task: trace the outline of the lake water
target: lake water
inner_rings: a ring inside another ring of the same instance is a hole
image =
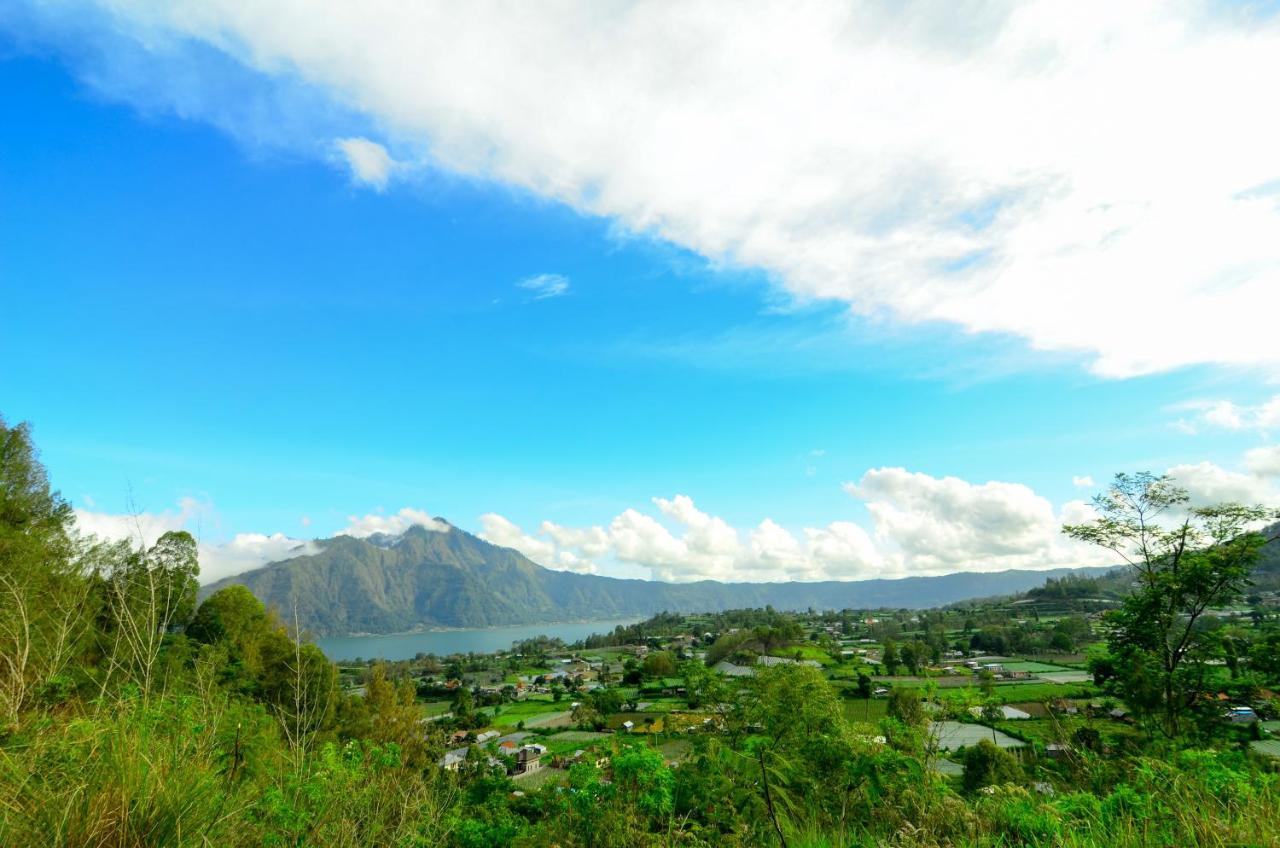
[[[411,658],[420,652],[442,656],[455,653],[483,653],[509,649],[514,642],[542,635],[559,638],[568,644],[592,635],[612,632],[618,625],[635,624],[640,618],[625,619],[473,629],[444,630],[402,634],[320,638],[315,642],[330,659],[341,661],[355,658],[397,660]]]

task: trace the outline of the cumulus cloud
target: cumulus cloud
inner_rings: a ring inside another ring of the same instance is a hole
[[[1072,481],[1073,485],[1080,488],[1092,488],[1096,485],[1092,476],[1088,475],[1083,475],[1081,476],[1073,476]]]
[[[559,274],[543,273],[523,279],[516,284],[518,287],[532,292],[533,299],[538,300],[558,297],[568,294],[570,287],[570,282],[568,278]]]
[[[141,511],[129,514],[115,514],[83,509],[74,509],[76,525],[81,534],[114,541],[127,539],[140,546],[151,546],[166,532],[188,529],[188,523],[212,510],[207,503],[187,497],[179,500],[177,508],[158,512]]]
[[[364,538],[378,533],[392,535],[401,534],[413,526],[420,526],[435,532],[449,532],[449,523],[434,518],[425,511],[406,507],[391,515],[385,515],[380,512],[367,514],[362,517],[349,515],[347,519],[350,525],[336,532],[335,536],[345,535],[360,538]]]
[[[350,169],[353,179],[359,183],[372,187],[380,191],[385,188],[390,178],[399,166],[383,145],[365,138],[344,138],[334,142]]]
[[[1280,477],[1280,445],[1250,449],[1245,456],[1246,465],[1251,473],[1263,477]]]
[[[565,554],[642,566],[657,580],[680,582],[708,579],[754,581],[856,579],[941,573],[1106,564],[1106,556],[1061,536],[1061,523],[1084,521],[1093,514],[1089,505],[1073,500],[1056,513],[1048,501],[1020,484],[993,482],[979,485],[891,468],[869,470],[857,484],[847,484],[848,492],[863,501],[872,518],[872,531],[853,521],[836,521],[822,527],[805,527],[798,535],[769,517],[744,530],[699,508],[688,495],[652,499],[657,515],[632,508],[622,511],[606,526],[573,529],[545,521],[533,536],[500,515],[483,516],[485,539],[521,550],[536,561],[558,568]]]
[[[530,4],[392,4],[373,14],[361,4],[291,0],[264,5],[225,0],[32,3],[27,19],[107,17],[94,31],[118,33],[130,42],[129,67],[171,67],[175,56],[234,64],[259,77],[291,81],[277,97],[234,122],[268,125],[267,135],[281,110],[300,124],[295,101],[320,92],[333,107],[306,103],[325,133],[336,112],[365,119],[346,158],[358,178],[379,186],[389,163],[382,141],[415,150],[436,169],[511,185],[727,263],[762,269],[792,297],[843,301],[855,312],[1019,336],[1036,348],[1084,353],[1098,374],[1124,376],[1207,362],[1280,367],[1271,319],[1280,293],[1280,190],[1275,181],[1280,122],[1268,105],[1280,66],[1280,21],[1248,4],[1127,2],[1078,5],[1046,0],[1021,3],[754,3],[748,11],[716,2],[581,6]],[[94,54],[95,83],[121,98],[135,97],[137,75],[152,88],[187,86],[198,73],[135,74],[114,85],[108,44],[90,52],[70,46],[64,55]],[[229,107],[214,91],[200,98],[168,97],[185,115],[224,124]],[[85,38],[84,28],[45,28],[46,38]]]
[[[211,542],[199,536],[199,519],[205,517],[216,518],[211,504],[190,498],[182,498],[176,510],[114,514],[82,509],[75,509],[76,526],[83,535],[96,537],[105,541],[127,540],[138,546],[151,546],[166,532],[186,530],[197,537],[201,582],[206,583],[257,568],[269,563],[318,552],[315,543],[289,537],[283,534],[239,533],[224,543]]]
[[[200,548],[201,582],[208,582],[261,567],[266,564],[317,553],[320,549],[314,542],[292,538],[278,532],[272,534],[250,533],[238,533],[228,542],[221,544],[202,544]]]
[[[1270,399],[1255,405],[1237,404],[1229,400],[1197,401],[1180,405],[1181,409],[1193,411],[1197,414],[1194,420],[1179,419],[1174,426],[1192,435],[1203,429],[1213,429],[1233,431],[1253,431],[1264,433],[1280,430],[1280,394]]]
[[[581,547],[576,551],[559,547],[558,543],[526,534],[519,526],[497,513],[487,513],[481,516],[482,530],[478,536],[493,544],[515,549],[536,563],[548,568],[579,573],[596,573],[598,569],[592,561],[584,555]],[[585,542],[590,547],[586,531],[570,531],[565,528],[555,528],[563,533],[559,538]],[[554,526],[547,522],[543,526],[543,533],[549,533]]]
[[[939,478],[901,468],[882,468],[869,470],[859,482],[846,484],[846,491],[863,501],[872,518],[876,540],[890,552],[900,573],[942,573],[958,571],[988,571],[1015,568],[1045,568],[1077,564],[1098,564],[1099,555],[1062,537],[1060,529],[1064,519],[1047,500],[1023,484],[995,481],[977,484],[953,477]]]
[[[1266,476],[1255,472],[1245,473],[1230,471],[1208,461],[1194,464],[1183,464],[1169,468],[1166,473],[1189,492],[1193,507],[1223,502],[1272,505],[1280,503],[1280,494]]]

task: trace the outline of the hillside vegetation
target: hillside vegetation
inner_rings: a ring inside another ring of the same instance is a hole
[[[1264,539],[1251,532],[1188,548],[1177,569],[1158,556],[1096,637],[1089,621],[1034,622],[990,610],[1007,634],[976,612],[936,611],[884,620],[857,611],[799,616],[766,609],[692,618],[665,616],[616,636],[653,642],[584,656],[540,639],[497,657],[421,658],[415,664],[338,669],[240,585],[225,586],[197,603],[198,550],[190,534],[170,531],[149,547],[80,538],[69,505],[51,489],[25,427],[0,426],[0,846],[342,846],[592,848],[703,846],[818,848],[865,846],[1262,846],[1280,844],[1280,777],[1244,728],[1224,721],[1218,696],[1253,699],[1265,711],[1280,680],[1276,617],[1259,606],[1252,627],[1213,625],[1201,612],[1237,601]],[[1053,713],[1015,754],[1001,746],[1015,733],[989,676],[944,695],[935,661],[973,641],[1017,636],[1028,644],[1091,649],[1095,683],[1059,690],[1081,703],[1100,690],[1102,718]],[[724,656],[754,665],[745,676],[723,676],[687,648],[725,641]],[[1160,665],[1164,635],[1182,625],[1192,610],[1180,662]],[[940,756],[940,726],[968,742]],[[1128,704],[1134,720],[1106,718],[1115,703]],[[1057,759],[1040,740],[1069,740]],[[499,734],[517,737],[518,754],[500,747]],[[845,643],[864,645],[858,658],[846,659]]]

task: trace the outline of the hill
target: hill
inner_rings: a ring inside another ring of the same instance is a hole
[[[660,611],[689,612],[772,606],[779,609],[928,608],[969,598],[1022,592],[1078,570],[1014,571],[851,581],[768,583],[724,583],[705,581],[678,584],[577,574],[545,569],[514,550],[493,545],[453,526],[442,532],[415,526],[400,536],[375,536],[365,539],[342,536],[318,542],[320,552],[267,565],[202,587],[202,597],[230,584],[245,584],[260,600],[292,619],[295,609],[300,625],[318,636],[400,632],[437,627],[482,627],[647,616]]]

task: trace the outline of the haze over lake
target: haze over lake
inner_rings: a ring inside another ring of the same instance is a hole
[[[568,644],[593,635],[612,632],[618,626],[636,623],[637,618],[473,629],[441,630],[399,634],[317,638],[316,643],[332,660],[343,661],[358,658],[396,660],[409,659],[420,653],[443,656],[455,653],[486,652],[507,649],[515,642],[542,635],[559,638]]]

